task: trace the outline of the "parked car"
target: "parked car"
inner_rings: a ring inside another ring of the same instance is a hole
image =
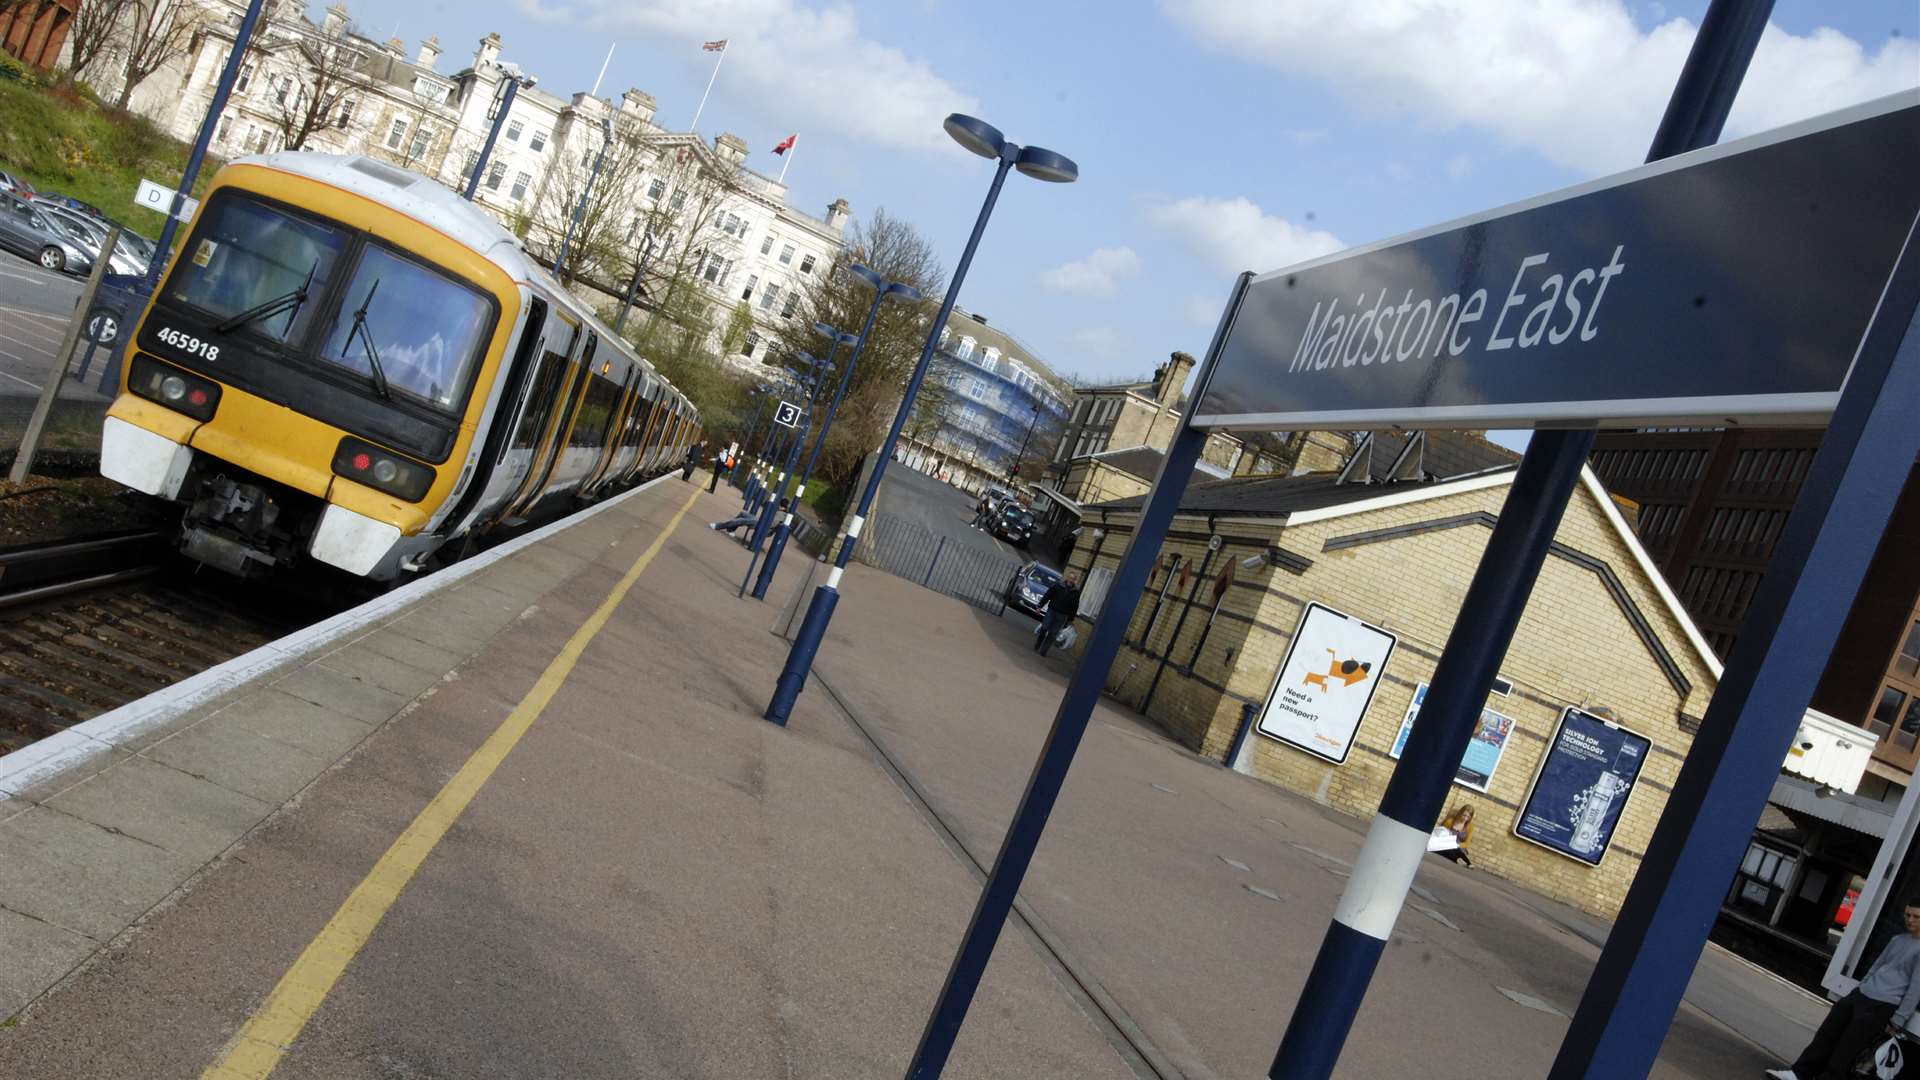
[[[987,530],[992,535],[1022,548],[1028,544],[1036,528],[1036,524],[1032,512],[1016,503],[1009,502],[1003,504],[988,522]]]
[[[105,221],[107,216],[96,207],[81,200],[58,193],[44,190],[30,193],[35,200],[44,202],[81,213],[94,220]]]
[[[1007,605],[1037,618],[1044,615],[1044,599],[1049,588],[1062,579],[1059,573],[1036,561],[1030,561],[1022,566],[1014,575],[1008,586],[1005,597]]]
[[[111,226],[109,222],[98,220],[62,205],[35,198],[31,204],[45,214],[53,223],[86,248],[92,260],[97,260]],[[109,264],[110,271],[117,274],[145,275],[152,244],[144,244],[144,239],[123,229]]]
[[[73,238],[67,228],[58,226],[44,209],[19,198],[10,192],[0,192],[0,245],[37,262],[46,270],[83,275],[91,271],[95,257],[87,248]]]
[[[35,194],[35,190],[31,184],[11,173],[4,171],[0,171],[0,192],[6,192],[15,194],[22,198],[29,198]]]

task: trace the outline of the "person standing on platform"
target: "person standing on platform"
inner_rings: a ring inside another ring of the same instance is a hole
[[[721,450],[716,456],[713,463],[713,468],[708,488],[708,493],[716,493],[718,480],[722,470],[731,468],[734,449],[730,446]]]
[[[1774,1080],[1850,1080],[1856,1062],[1885,1039],[1904,1030],[1920,1000],[1920,897],[1909,898],[1903,912],[1906,932],[1889,941],[1855,990],[1835,1003],[1800,1057],[1788,1068],[1767,1070],[1766,1075]]]
[[[1070,625],[1076,615],[1080,596],[1078,576],[1073,572],[1069,572],[1049,588],[1043,600],[1045,614],[1038,627],[1035,651],[1044,657],[1061,628]]]
[[[691,476],[700,461],[701,451],[704,446],[704,441],[690,445],[687,449],[683,463],[683,482],[691,482]]]

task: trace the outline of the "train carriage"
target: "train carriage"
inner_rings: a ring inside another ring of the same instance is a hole
[[[699,434],[699,415],[676,389],[545,272],[495,220],[429,178],[364,158],[287,152],[240,159],[221,170],[137,328],[118,395],[104,424],[101,472],[122,484],[182,504],[180,548],[202,562],[241,575],[312,559],[373,580],[393,580],[501,528],[549,517],[669,468]]]

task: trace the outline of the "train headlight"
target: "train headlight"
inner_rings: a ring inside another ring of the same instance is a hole
[[[417,502],[427,494],[435,478],[435,471],[430,467],[403,457],[355,437],[348,437],[341,440],[332,463],[334,473],[411,502]]]
[[[211,419],[217,407],[221,391],[220,384],[171,367],[143,354],[136,353],[133,357],[128,379],[128,390],[134,394],[202,421]]]

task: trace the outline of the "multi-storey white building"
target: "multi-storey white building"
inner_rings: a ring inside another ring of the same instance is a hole
[[[653,96],[630,88],[615,103],[581,91],[564,98],[524,81],[510,107],[476,190],[476,200],[522,235],[530,251],[552,261],[610,130],[618,139],[589,200],[589,221],[599,238],[590,254],[570,248],[569,268],[587,280],[578,291],[619,293],[638,269],[644,247],[651,282],[671,263],[680,281],[695,283],[713,304],[713,325],[724,328],[737,305],[747,303],[754,327],[726,360],[744,369],[759,369],[781,320],[807,317],[801,298],[810,276],[827,272],[842,244],[851,208],[840,198],[819,218],[788,207],[786,186],[745,166],[749,146],[732,133],[707,142],[695,133],[672,131],[655,123]],[[449,75],[439,72],[440,42],[429,37],[409,60],[399,39],[378,42],[354,31],[345,4],[333,5],[317,27],[294,4],[273,4],[259,27],[213,139],[212,152],[225,157],[290,148],[370,156],[429,175],[463,191],[494,120],[507,74],[498,33],[481,39],[469,65]],[[178,0],[199,6],[197,31],[184,55],[137,86],[128,104],[181,140],[195,138],[231,49],[245,5],[237,0]],[[658,301],[641,288],[641,306]]]

